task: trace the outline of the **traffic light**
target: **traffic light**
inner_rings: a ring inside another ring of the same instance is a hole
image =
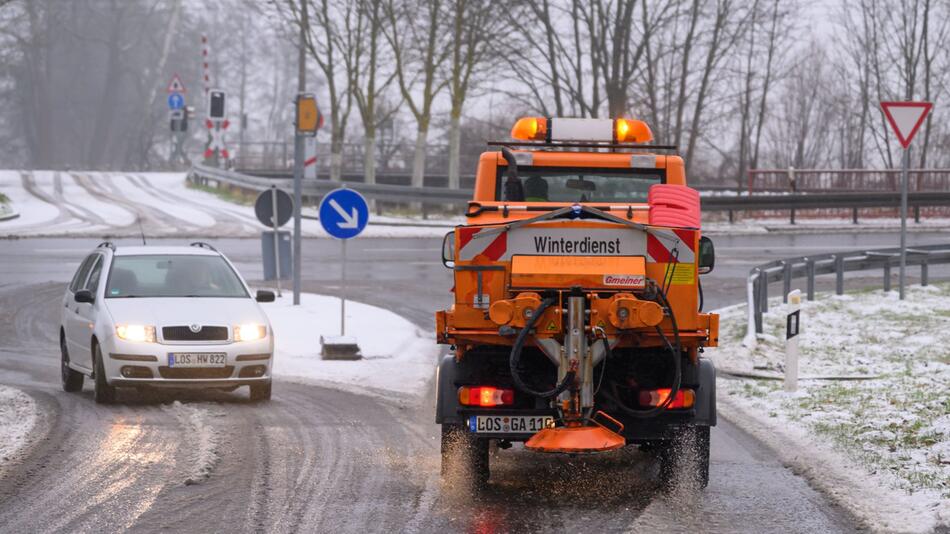
[[[209,90],[208,113],[208,118],[215,120],[221,120],[225,118],[226,114],[226,92],[219,90]]]

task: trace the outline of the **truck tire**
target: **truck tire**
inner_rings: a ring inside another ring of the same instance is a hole
[[[454,486],[469,490],[477,490],[486,484],[490,476],[489,455],[489,440],[475,437],[460,425],[443,424],[441,435],[441,474],[443,484]]]
[[[708,487],[709,478],[710,438],[710,426],[693,426],[677,429],[674,433],[673,439],[658,445],[661,482],[669,487],[681,484],[699,489]]]

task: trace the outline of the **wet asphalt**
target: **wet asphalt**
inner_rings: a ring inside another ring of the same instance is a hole
[[[101,240],[73,238],[0,240],[0,383],[15,385],[30,394],[43,409],[36,440],[25,454],[0,468],[0,532],[134,531],[149,532],[445,532],[631,532],[635,531],[770,532],[850,532],[862,529],[848,515],[780,463],[767,448],[722,418],[712,433],[711,485],[703,492],[684,488],[669,492],[659,485],[654,457],[634,450],[577,458],[531,454],[516,447],[493,456],[491,482],[480,494],[472,495],[439,483],[438,429],[430,400],[384,399],[276,379],[272,403],[250,404],[246,392],[124,395],[121,406],[99,406],[93,402],[89,384],[80,396],[59,389],[57,334],[58,308],[64,285],[85,253]],[[348,244],[346,296],[390,309],[429,329],[433,311],[450,303],[451,273],[439,264],[439,239],[365,239]],[[718,267],[704,279],[707,310],[743,301],[747,271],[755,264],[785,256],[895,245],[895,234],[716,237]],[[218,456],[208,477],[189,485],[189,451],[196,447],[194,430],[167,407],[174,400],[209,411]],[[339,242],[309,238],[304,245],[304,290],[341,295]],[[249,281],[261,278],[260,241],[251,239],[221,239],[209,241],[229,256]],[[911,244],[948,242],[943,234],[912,233]],[[863,285],[878,283],[871,274],[848,282]]]

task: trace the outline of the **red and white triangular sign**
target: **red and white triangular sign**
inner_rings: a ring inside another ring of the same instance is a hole
[[[898,102],[892,101],[888,102],[882,101],[880,104],[886,117],[903,148],[907,148],[932,108],[932,102],[914,102],[906,101]]]
[[[172,93],[185,93],[186,89],[177,73],[175,73],[167,88],[167,92]]]

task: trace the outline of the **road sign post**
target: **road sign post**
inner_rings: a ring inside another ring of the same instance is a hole
[[[880,104],[887,120],[902,146],[904,151],[902,160],[900,213],[901,221],[900,249],[899,286],[899,297],[901,301],[905,298],[906,264],[906,226],[909,166],[910,166],[910,144],[922,124],[932,108],[932,102],[888,102],[882,101]]]
[[[369,211],[368,204],[361,194],[345,187],[328,192],[321,201],[318,212],[320,222],[325,231],[333,237],[341,240],[341,279],[342,285],[341,312],[341,336],[345,335],[346,266],[346,241],[359,235],[366,227],[369,217]]]
[[[315,136],[318,128],[318,113],[314,94],[298,93],[296,100],[294,164],[294,198],[295,202],[294,221],[294,265],[293,288],[293,304],[298,306],[300,302],[301,280],[301,268],[302,244],[301,227],[302,183],[305,155],[305,138]]]
[[[275,266],[274,275],[278,297],[281,293],[280,279],[282,274],[279,244],[280,239],[279,228],[289,220],[293,211],[293,201],[287,193],[273,186],[268,190],[263,191],[255,200],[255,214],[261,223],[272,228],[274,233],[273,244]]]

